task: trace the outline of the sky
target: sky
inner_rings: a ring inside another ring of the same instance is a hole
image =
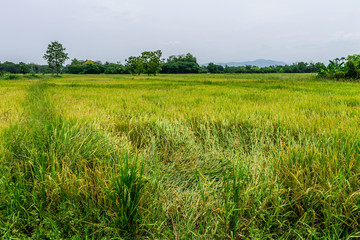
[[[359,0],[247,0],[137,0],[0,0],[0,20],[1,24],[0,41],[0,62],[7,61],[46,64],[43,56],[49,43],[54,40],[62,43],[71,58],[86,59],[124,63],[126,58],[139,55],[144,51],[162,50],[164,59],[169,56],[190,53],[196,57],[199,63],[218,62],[232,62],[249,61],[262,58],[282,61],[289,63],[302,61],[311,62],[326,62],[330,59],[360,53]]]

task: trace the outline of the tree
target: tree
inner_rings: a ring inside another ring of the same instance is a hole
[[[146,51],[142,53],[141,58],[142,61],[144,65],[145,74],[146,73],[149,75],[153,74],[154,75],[161,71],[161,66],[164,61],[165,60],[161,59],[162,54],[161,50],[150,52],[152,51]]]
[[[120,64],[120,62],[119,61],[116,65],[116,63],[108,63],[108,62],[104,65],[105,69],[104,73],[107,74],[123,74],[127,72],[124,66]]]
[[[187,53],[184,60],[186,62],[191,62],[196,63],[197,61],[197,60],[192,54],[188,53]]]
[[[214,63],[210,62],[207,67],[208,72],[213,73],[217,73],[217,67]]]
[[[87,60],[81,65],[95,65],[95,62],[91,60]]]
[[[31,72],[38,73],[39,71],[39,65],[38,65],[34,63],[32,63],[28,64],[28,65]]]
[[[21,62],[19,64],[19,72],[23,74],[25,74],[30,73],[30,69],[29,68],[25,63]]]
[[[359,79],[360,77],[360,55],[351,55],[346,58],[345,57],[339,58],[333,59],[335,60],[330,60],[328,66],[323,65],[323,64],[319,67],[318,74],[319,77],[324,77],[334,79]]]
[[[126,65],[125,66],[128,71],[132,74],[136,74],[140,75],[143,72],[144,68],[144,64],[141,57],[130,56],[129,58],[124,61],[126,61]]]
[[[224,67],[220,65],[217,65],[211,62],[210,62],[207,67],[208,72],[211,73],[220,73],[224,72]]]
[[[18,65],[14,63],[6,61],[7,62],[2,63],[1,66],[1,70],[6,71],[4,72],[14,73],[18,73],[19,69]]]
[[[79,60],[75,58],[71,60],[71,65],[76,66],[82,65],[82,61],[79,61]]]
[[[164,73],[198,73],[200,68],[196,61],[197,61],[195,57],[189,53],[185,54],[187,55],[173,55],[168,58],[166,63],[165,63],[160,67],[162,68],[161,72]]]
[[[59,42],[55,41],[56,42],[51,42],[48,46],[48,48],[46,52],[43,57],[46,61],[47,60],[49,67],[50,68],[56,71],[57,76],[59,76],[60,69],[66,60],[69,59],[68,54],[64,52],[66,50]]]

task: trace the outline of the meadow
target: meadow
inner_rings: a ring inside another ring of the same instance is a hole
[[[64,75],[60,78],[0,80],[0,235],[2,239],[243,239],[347,239],[360,237],[360,110],[359,83],[319,79],[313,74],[189,74],[185,75],[134,76],[130,75]]]

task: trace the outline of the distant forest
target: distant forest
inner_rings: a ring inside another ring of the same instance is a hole
[[[165,61],[162,61],[159,73],[170,74],[199,73],[314,73],[319,71],[325,65],[322,63],[315,63],[299,62],[288,65],[280,65],[265,67],[260,67],[248,65],[246,66],[224,66],[210,63],[206,66],[201,66],[197,63],[197,59],[192,54],[188,53],[183,55],[171,56]],[[71,60],[71,64],[67,65],[61,69],[61,73],[78,74],[136,74],[136,71],[133,71],[132,64],[136,61],[136,57],[129,57],[126,64],[106,62],[87,60],[78,60],[75,58]],[[22,62],[16,63],[5,61],[7,62],[0,63],[0,75],[7,73],[19,74],[38,73],[42,74],[53,73],[53,70],[48,67],[48,65],[40,65],[33,63],[27,64]]]

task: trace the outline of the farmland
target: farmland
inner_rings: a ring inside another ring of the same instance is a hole
[[[314,74],[189,74],[185,75],[134,76],[130,75],[66,75],[62,77],[27,80],[0,80],[0,219],[0,234],[3,238],[96,239],[148,238],[153,239],[248,239],[283,238],[335,239],[360,236],[360,141],[359,137],[360,115],[359,83],[317,79]]]

